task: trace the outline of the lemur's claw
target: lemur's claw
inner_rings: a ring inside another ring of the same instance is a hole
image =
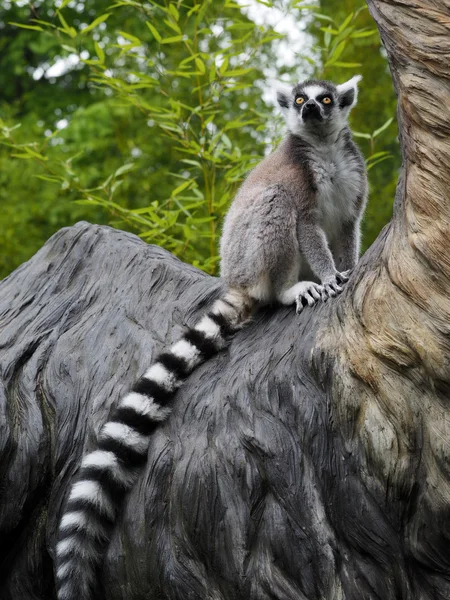
[[[296,298],[296,310],[297,314],[301,313],[305,307],[309,306],[313,306],[316,302],[320,300],[324,300],[324,291],[323,286],[311,282]]]

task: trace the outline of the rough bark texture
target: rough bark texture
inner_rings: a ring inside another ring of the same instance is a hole
[[[450,596],[450,364],[449,236],[450,124],[450,3],[444,0],[369,0],[369,6],[382,32],[399,96],[399,120],[404,159],[393,220],[366,254],[340,298],[296,316],[292,310],[277,308],[260,312],[249,327],[237,335],[228,349],[195,372],[177,396],[172,417],[154,437],[147,467],[129,497],[106,557],[99,583],[110,600],[449,600]],[[177,338],[185,324],[191,324],[220,290],[220,283],[131,235],[83,223],[55,235],[36,256],[0,285],[0,533],[0,597],[4,600],[46,600],[53,597],[52,555],[61,503],[83,451],[88,448],[111,407],[159,351]]]

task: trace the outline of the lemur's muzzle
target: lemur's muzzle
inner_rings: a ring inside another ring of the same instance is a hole
[[[310,98],[305,104],[302,111],[302,117],[304,121],[311,119],[322,120],[322,116],[321,112],[320,107],[316,101]]]

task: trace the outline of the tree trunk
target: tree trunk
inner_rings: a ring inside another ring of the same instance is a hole
[[[393,219],[361,261],[340,298],[295,315],[292,309],[274,308],[261,311],[247,328],[237,334],[228,349],[197,370],[178,393],[171,418],[153,437],[148,464],[127,500],[98,580],[108,600],[448,600],[450,596],[450,368],[449,231],[450,129],[450,3],[445,0],[369,0],[369,7],[379,27],[389,58],[399,101],[399,121],[403,160]],[[220,292],[220,282],[128,234],[103,227],[81,224],[57,233],[36,255],[0,285],[0,535],[0,597],[4,600],[48,600],[54,596],[52,556],[62,501],[82,455],[91,445],[110,408],[149,364],[153,356],[178,338],[184,324],[192,324]]]

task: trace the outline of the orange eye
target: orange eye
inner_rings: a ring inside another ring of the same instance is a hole
[[[322,99],[322,103],[327,105],[331,103],[332,101],[330,97],[325,97]]]
[[[295,103],[298,105],[299,105],[303,104],[305,100],[304,99],[303,97],[299,97],[295,99]]]

